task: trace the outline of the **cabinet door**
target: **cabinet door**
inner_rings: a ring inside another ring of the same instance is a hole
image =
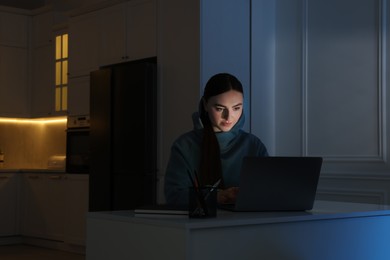
[[[68,115],[86,115],[90,112],[89,108],[90,100],[90,81],[89,76],[81,76],[83,77],[70,78],[68,88]]]
[[[97,12],[92,12],[90,13],[74,17],[71,18],[69,24],[69,77],[75,77],[85,75],[89,75],[89,72],[98,69],[99,65],[98,58],[99,26],[99,17]]]
[[[134,60],[157,56],[157,22],[156,0],[135,0],[110,7],[101,12],[101,31],[99,51],[99,57],[100,65],[109,65]]]
[[[65,243],[80,245],[86,245],[86,217],[88,210],[88,190],[89,185],[88,181],[89,179],[87,174],[67,174],[65,178],[65,205],[66,211],[64,217],[64,223],[65,227],[64,240]]]
[[[22,223],[21,227],[22,235],[43,238],[45,237],[45,218],[43,213],[41,209],[41,205],[45,204],[45,198],[47,195],[45,191],[45,182],[43,174],[26,174],[23,176],[22,191]]]
[[[28,44],[27,38],[28,32],[29,16],[20,14],[16,14],[7,12],[0,12],[0,44],[17,47],[21,47],[26,48]]]
[[[46,194],[44,202],[41,206],[44,216],[46,220],[45,237],[48,239],[63,241],[64,235],[64,217],[66,213],[65,202],[65,184],[64,174],[44,174],[45,180],[45,188]]]
[[[28,236],[50,239],[59,241],[63,240],[64,228],[64,216],[65,212],[64,201],[64,174],[45,174],[27,174],[24,176],[23,197],[22,207],[24,212],[22,222],[22,234]]]
[[[19,219],[18,204],[19,198],[18,194],[19,190],[19,185],[18,176],[15,174],[0,173],[0,208],[1,212],[0,217],[0,236],[10,236],[18,234],[18,223]]]
[[[139,59],[157,56],[157,19],[156,0],[144,0],[140,1],[130,1],[128,4],[127,20],[126,45],[126,55],[129,60],[137,60]]]
[[[30,115],[28,98],[27,71],[27,49],[23,48],[6,46],[0,46],[0,116],[23,117],[27,117]]]
[[[52,42],[53,32],[52,34],[54,20],[53,13],[51,12],[45,12],[47,13],[43,13],[33,16],[32,19],[32,37],[33,47],[38,47],[44,45],[51,44]]]
[[[123,3],[108,8],[102,11],[100,15],[101,19],[100,27],[101,31],[99,46],[99,61],[101,65],[107,65],[114,64],[122,62],[127,61],[126,52],[126,20],[127,4]]]
[[[42,45],[33,49],[32,83],[31,100],[31,115],[34,117],[41,117],[50,116],[55,114],[55,106],[54,101],[55,97],[54,68],[54,45],[51,43],[47,45]]]

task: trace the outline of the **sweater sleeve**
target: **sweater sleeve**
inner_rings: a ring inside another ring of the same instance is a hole
[[[183,145],[176,141],[172,146],[170,156],[166,170],[165,174],[164,191],[165,198],[167,204],[180,206],[184,206],[188,204],[188,190],[191,185],[191,181],[188,174],[193,174],[194,170],[196,169],[193,162],[194,156],[190,156],[190,154],[187,147],[183,147]]]

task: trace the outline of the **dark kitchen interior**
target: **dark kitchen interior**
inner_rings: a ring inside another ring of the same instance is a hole
[[[389,0],[252,0],[248,1],[216,0],[0,0],[0,259],[14,260],[41,259],[77,260],[136,259],[202,259],[215,253],[211,259],[303,259],[390,259],[388,244],[390,204],[390,144],[388,121],[390,53],[389,49],[390,7]],[[135,206],[163,203],[164,168],[168,160],[171,144],[178,135],[192,128],[191,114],[196,110],[203,87],[210,75],[222,71],[232,72],[242,80],[245,90],[245,129],[261,138],[273,155],[324,155],[324,162],[316,198],[325,206],[298,217],[293,212],[286,218],[266,213],[266,218],[250,213],[251,217],[235,220],[222,214],[214,220],[136,219],[126,216]],[[69,122],[75,118],[88,123],[70,127]]]

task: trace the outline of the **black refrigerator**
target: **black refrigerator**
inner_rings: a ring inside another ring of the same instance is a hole
[[[146,59],[138,60],[104,67],[90,73],[90,153],[89,194],[89,211],[104,211],[133,209],[138,206],[156,204],[157,133],[156,129],[157,119],[156,88],[157,84],[156,73],[156,56]]]

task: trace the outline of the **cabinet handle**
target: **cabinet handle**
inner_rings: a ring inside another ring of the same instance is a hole
[[[31,175],[27,177],[30,179],[39,179],[39,176],[35,175]]]

